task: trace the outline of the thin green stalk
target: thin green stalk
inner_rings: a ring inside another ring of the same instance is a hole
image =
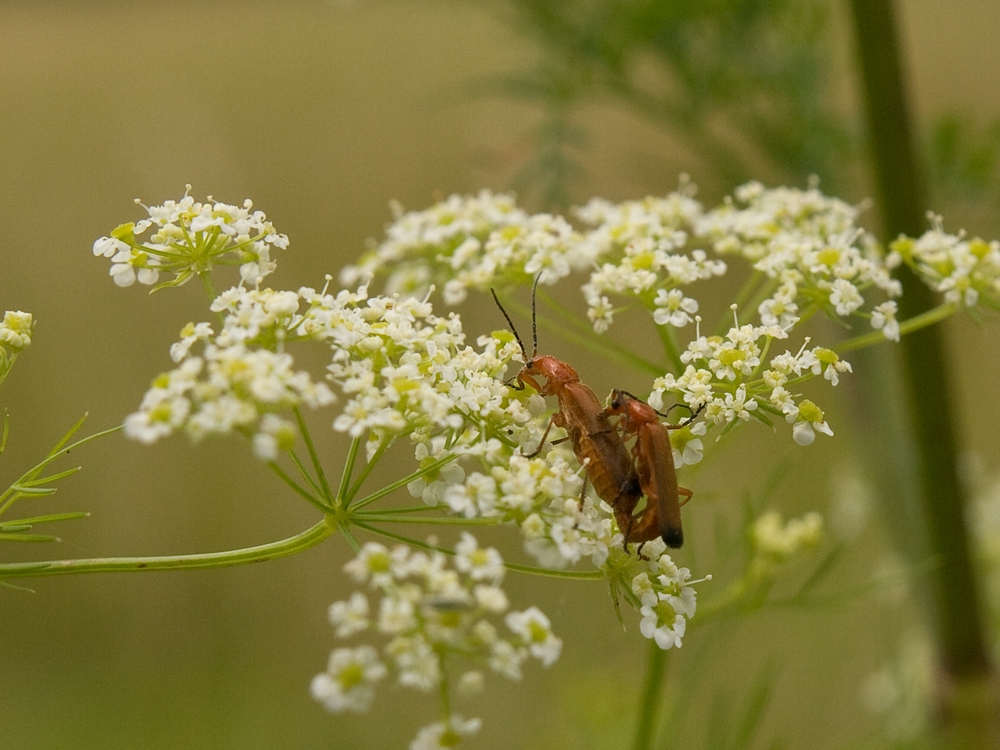
[[[323,520],[301,533],[279,541],[242,549],[220,552],[167,556],[99,558],[0,564],[0,578],[14,578],[91,573],[120,572],[140,572],[201,569],[229,567],[285,557],[299,553],[317,545],[333,533],[334,527]]]
[[[949,302],[941,304],[933,308],[901,322],[899,326],[901,337],[942,321],[953,315],[958,308],[958,304]],[[838,354],[849,351],[880,343],[886,340],[883,331],[871,331],[871,332],[849,339],[837,347]]]
[[[378,448],[362,470],[357,479],[350,488],[344,500],[349,504],[357,494],[365,481],[381,457],[385,452],[395,441],[395,437],[383,437]]]
[[[359,554],[361,550],[361,546],[348,526],[342,524],[341,529],[341,533],[351,547],[355,554]]]
[[[648,655],[645,678],[636,731],[635,739],[633,745],[634,750],[649,750],[655,737],[656,721],[662,690],[667,660],[667,651],[659,647],[653,639],[648,646]]]
[[[671,364],[673,373],[679,374],[684,371],[684,365],[680,357],[675,338],[670,327],[666,326],[656,325],[657,333],[660,339],[667,357]],[[660,375],[664,374],[661,371]]]
[[[197,274],[202,283],[205,292],[208,298],[210,303],[216,299],[217,295],[210,277],[210,273],[206,271],[197,272]],[[224,325],[225,319],[225,312],[222,310],[218,310],[217,315],[220,325]]]
[[[307,482],[309,486],[316,495],[321,497],[323,493],[322,489],[307,470],[299,457],[292,449],[286,453],[298,471],[301,477]]]
[[[87,417],[86,413],[58,442],[45,458],[24,473],[6,490],[0,496],[0,515],[4,512],[21,496],[28,493],[22,493],[19,488],[23,486],[27,487],[38,475],[43,469],[58,458],[91,441],[122,429],[121,425],[103,430],[76,441],[68,445],[66,444],[69,439],[80,427]]]
[[[351,515],[351,519],[355,522],[378,523],[398,523],[448,525],[473,526],[494,526],[501,523],[499,519],[493,518],[468,518],[453,516],[440,516],[428,517],[414,516],[410,514],[398,515],[388,511],[377,513],[360,513]]]
[[[352,439],[344,466],[338,489],[336,501],[336,504],[339,508],[344,506],[349,491],[350,481],[357,458],[361,443],[361,437],[358,436]]]
[[[419,478],[440,468],[451,461],[457,459],[458,455],[450,455],[438,460],[375,492],[368,495],[358,502],[353,504],[352,509],[357,510],[403,487]]]
[[[267,464],[270,469],[285,483],[295,492],[317,508],[325,514],[329,514],[333,510],[331,506],[326,505],[320,498],[315,497],[297,483],[276,463],[272,461]]]
[[[299,408],[296,405],[292,410],[295,416],[300,433],[307,448],[314,471],[323,491],[323,497],[332,505],[333,495],[328,483],[309,431]],[[356,453],[356,448],[348,457],[347,465],[344,470],[347,471],[349,467],[353,467],[353,458]]]

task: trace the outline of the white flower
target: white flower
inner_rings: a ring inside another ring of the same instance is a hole
[[[686,618],[674,609],[670,597],[662,593],[657,593],[657,598],[655,602],[641,608],[642,619],[640,623],[640,631],[644,637],[654,639],[660,648],[665,650],[675,646],[680,647],[686,628]]]
[[[498,583],[503,579],[505,570],[501,556],[494,548],[479,548],[477,539],[467,532],[462,532],[461,540],[456,547],[456,554],[455,563],[458,570],[471,576],[473,580]]]
[[[561,651],[562,641],[553,634],[549,620],[536,606],[522,612],[511,612],[505,619],[508,628],[523,639],[533,657],[540,659],[546,668],[557,660]]]
[[[822,539],[823,525],[822,517],[816,512],[808,513],[800,519],[793,519],[784,524],[780,514],[775,511],[769,511],[756,520],[752,528],[752,538],[757,552],[779,561],[785,560],[804,548],[815,546]]]
[[[371,579],[373,585],[377,586],[393,580],[392,559],[387,548],[379,543],[369,542],[364,544],[359,554],[344,566],[344,570],[358,583],[363,583]]]
[[[345,648],[337,649],[331,653],[327,671],[316,676],[311,683],[310,691],[314,699],[323,704],[327,710],[332,712],[351,711],[364,711],[369,708],[374,697],[374,684],[386,675],[386,668],[379,660],[375,648],[365,645],[355,649]]]
[[[478,670],[471,670],[462,674],[457,683],[456,689],[460,695],[467,696],[471,696],[482,692],[484,686],[485,680],[483,673]]]
[[[527,649],[519,648],[504,640],[499,640],[492,643],[488,664],[492,670],[511,680],[520,680],[522,676],[521,665],[527,655]]]
[[[692,298],[686,296],[678,289],[666,290],[660,289],[654,302],[657,308],[654,314],[654,321],[659,325],[670,325],[681,328],[695,319],[691,316],[699,310],[698,302]]]
[[[452,715],[447,723],[439,722],[427,726],[421,729],[409,746],[409,750],[450,750],[460,744],[462,738],[473,735],[480,729],[481,720],[477,718],[467,720],[458,715]]]
[[[359,592],[354,592],[348,601],[336,602],[329,607],[329,621],[334,626],[336,635],[341,638],[345,638],[357,632],[361,632],[369,627],[369,606],[366,597]]]
[[[34,320],[31,313],[20,311],[6,311],[0,326],[0,346],[15,354],[28,347],[31,343],[31,338],[34,324]]]
[[[891,300],[874,307],[871,316],[871,327],[877,330],[882,330],[887,339],[898,342],[900,339],[900,330],[899,323],[896,318],[898,310],[898,306],[896,302]]]

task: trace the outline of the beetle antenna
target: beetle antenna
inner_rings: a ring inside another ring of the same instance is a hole
[[[536,304],[536,297],[537,287],[541,276],[541,272],[536,277],[533,285],[532,296],[532,320],[533,342],[533,351],[532,358],[534,359],[537,354],[537,327]]]
[[[492,287],[490,290],[496,303],[506,320],[518,343],[522,353],[522,357],[527,360],[526,350],[520,337],[509,315],[500,302],[494,289]]]

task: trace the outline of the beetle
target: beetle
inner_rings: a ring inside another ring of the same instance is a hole
[[[684,543],[680,509],[693,495],[692,491],[678,486],[668,430],[685,427],[698,413],[685,422],[677,425],[662,424],[658,417],[665,416],[631,393],[617,389],[612,391],[605,415],[623,417],[618,425],[625,439],[635,437],[632,450],[638,470],[642,492],[647,496],[647,507],[633,518],[627,537],[628,541],[645,542],[660,536],[669,547],[678,548]]]
[[[493,297],[510,327],[521,349],[524,365],[512,380],[517,382],[516,390],[522,390],[526,383],[543,396],[556,396],[560,409],[551,419],[533,456],[539,452],[553,425],[564,428],[572,445],[575,456],[585,470],[585,476],[599,497],[611,506],[627,543],[632,514],[642,495],[639,475],[620,433],[611,423],[594,391],[581,381],[574,368],[550,355],[538,355],[535,297],[538,282],[536,278],[532,294],[533,351],[530,359],[511,319],[492,288]]]
[[[605,416],[621,416],[619,424],[624,438],[636,437],[632,450],[638,470],[641,489],[648,501],[645,509],[629,519],[630,525],[626,533],[626,541],[645,542],[660,536],[669,548],[679,548],[684,543],[680,507],[692,497],[692,491],[678,486],[668,430],[685,427],[698,413],[681,425],[664,425],[659,419],[662,415],[646,403],[627,391],[615,389],[611,393]]]

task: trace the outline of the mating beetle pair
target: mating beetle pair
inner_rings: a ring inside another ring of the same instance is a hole
[[[526,382],[541,395],[558,397],[559,411],[552,417],[539,446],[539,451],[553,424],[566,430],[576,458],[585,468],[585,480],[592,484],[598,496],[611,506],[626,544],[647,542],[660,536],[669,547],[678,548],[684,543],[680,511],[680,496],[690,500],[692,491],[678,486],[668,430],[686,425],[664,425],[658,420],[659,412],[627,391],[614,390],[606,409],[570,365],[549,355],[538,356],[534,288],[532,303],[533,352],[530,359],[509,315],[493,291],[494,298],[515,336],[521,349],[525,364],[514,378],[521,390]],[[646,506],[638,515],[633,514],[643,495],[647,498]],[[633,436],[635,440],[630,457],[625,441]],[[615,426],[610,419],[613,415],[622,417]],[[545,378],[544,384],[539,384],[538,377]]]

